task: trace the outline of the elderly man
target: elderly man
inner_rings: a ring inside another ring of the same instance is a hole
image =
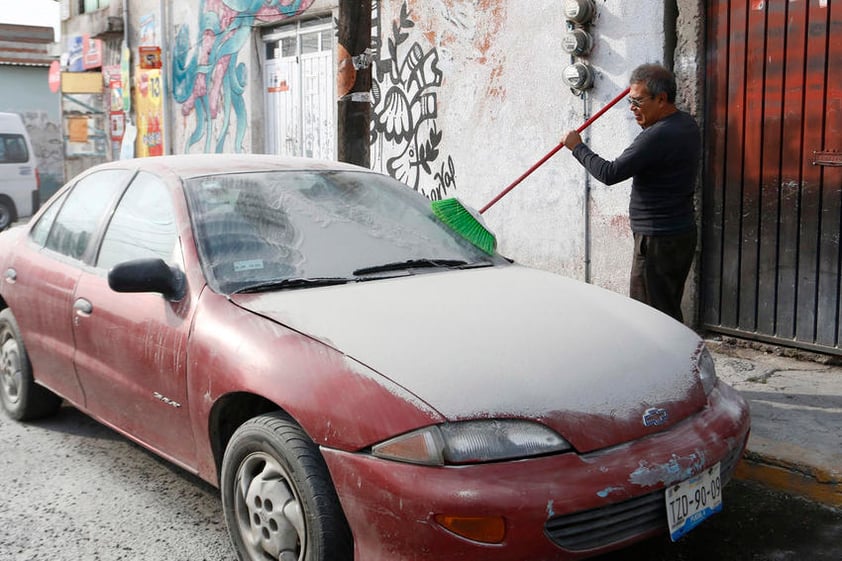
[[[661,65],[645,63],[631,73],[629,103],[637,123],[644,129],[615,161],[605,160],[590,149],[575,130],[567,133],[563,141],[577,159],[596,179],[608,185],[632,178],[629,212],[634,241],[634,251],[630,282],[630,296],[682,321],[681,302],[685,282],[693,260],[696,243],[696,229],[693,194],[700,159],[701,137],[699,128],[693,117],[675,107],[676,85],[673,73]]]

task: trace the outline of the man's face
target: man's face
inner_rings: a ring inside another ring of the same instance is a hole
[[[660,119],[662,115],[663,106],[666,101],[666,94],[661,94],[657,97],[652,96],[644,83],[634,83],[630,85],[629,101],[631,110],[635,117],[636,122],[644,129],[652,125]]]

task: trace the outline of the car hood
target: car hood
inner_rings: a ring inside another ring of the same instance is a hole
[[[556,429],[581,453],[625,442],[666,428],[704,407],[706,399],[698,379],[696,362],[703,343],[694,332],[660,312],[618,294],[543,271],[515,265],[458,271],[447,271],[329,287],[233,296],[236,304],[328,344],[407,389],[451,421],[481,417],[534,419]]]

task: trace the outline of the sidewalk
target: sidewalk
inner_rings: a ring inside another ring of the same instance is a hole
[[[719,377],[742,393],[751,406],[752,429],[746,453],[737,470],[736,478],[752,480],[832,506],[842,507],[842,366],[833,364],[828,357],[778,349],[773,347],[763,349],[737,344],[727,338],[708,338],[707,344],[714,357]]]

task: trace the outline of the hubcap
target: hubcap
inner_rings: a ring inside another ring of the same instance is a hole
[[[2,383],[2,390],[7,401],[11,404],[16,404],[20,397],[20,390],[22,382],[22,377],[18,344],[14,339],[8,339],[0,347],[0,383]]]
[[[302,507],[293,490],[286,471],[273,457],[261,452],[248,456],[239,467],[236,480],[235,509],[239,526],[239,531],[253,561],[273,560],[286,561],[303,561],[306,548],[306,527]]]

